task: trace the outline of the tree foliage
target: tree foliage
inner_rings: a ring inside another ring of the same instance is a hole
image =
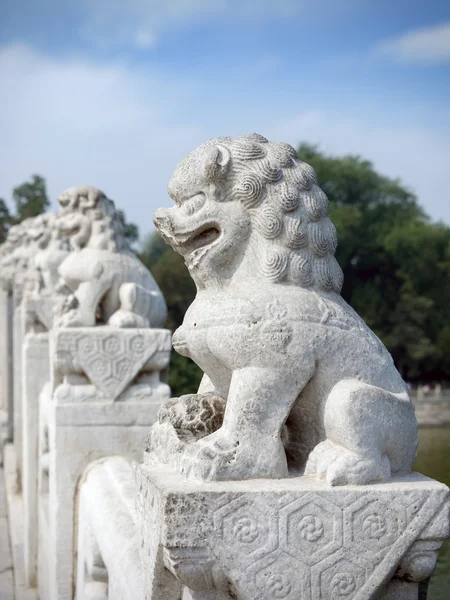
[[[12,217],[11,216],[7,205],[4,199],[0,198],[0,243],[3,243],[6,239],[7,234],[12,221]]]
[[[312,165],[317,172],[319,183],[327,194],[331,205],[331,217],[337,228],[339,243],[336,256],[344,272],[343,296],[367,322],[388,347],[401,374],[409,380],[437,380],[450,378],[450,355],[447,351],[450,337],[450,228],[444,224],[431,222],[419,204],[415,195],[398,181],[378,174],[371,163],[356,156],[333,157],[308,144],[300,144],[297,156]]]
[[[339,242],[336,256],[344,272],[345,278],[342,295],[364,319],[388,347],[400,372],[408,381],[429,381],[450,379],[450,227],[442,223],[434,223],[427,217],[414,194],[398,180],[391,179],[378,173],[370,162],[358,156],[329,156],[313,145],[302,143],[298,149],[298,156],[313,166],[317,173],[319,182],[329,198],[331,206],[331,218],[337,227]],[[185,312],[195,296],[195,287],[181,258],[155,233],[146,240],[141,258],[152,271],[165,296],[169,309],[168,326],[173,330],[180,326]],[[189,359],[180,356],[173,352],[169,382],[175,395],[195,391],[202,373]]]
[[[168,308],[167,326],[173,331],[181,325],[185,312],[194,299],[196,291],[195,285],[189,274],[182,257],[166,244],[155,231],[148,238],[144,244],[144,249],[140,257],[150,270],[164,295]],[[188,358],[182,356],[173,351],[169,371],[169,384],[174,396],[196,391],[202,377],[202,373],[198,366]]]
[[[139,230],[137,225],[133,223],[127,222],[126,217],[124,211],[120,210],[117,210],[118,217],[121,222],[123,227],[124,235],[128,241],[131,246],[139,240]]]
[[[32,182],[26,182],[13,189],[13,199],[15,206],[17,215],[16,220],[19,222],[27,218],[36,216],[42,213],[49,207],[50,203],[46,191],[46,184],[45,179],[38,175],[32,175]]]

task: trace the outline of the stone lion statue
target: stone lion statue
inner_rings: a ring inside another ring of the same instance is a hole
[[[57,297],[56,292],[60,279],[58,270],[59,266],[69,254],[70,250],[68,240],[60,236],[57,226],[57,214],[49,212],[41,214],[34,218],[28,229],[28,236],[31,241],[33,248],[32,256],[29,262],[27,282],[24,295],[26,318],[25,324],[26,330],[41,331],[47,331],[51,329],[53,324],[53,313]]]
[[[62,208],[56,223],[59,235],[67,237],[72,251],[59,266],[58,272],[66,288],[66,294],[56,310],[57,325],[65,327],[82,326],[92,326],[103,323],[118,327],[162,327],[167,313],[164,298],[151,274],[130,249],[123,232],[123,227],[113,203],[102,191],[90,186],[69,188],[57,198]],[[59,285],[59,292],[64,291],[64,286]]]
[[[178,164],[168,188],[175,206],[157,211],[153,220],[162,237],[183,256],[198,292],[173,340],[174,349],[197,362],[205,374],[198,393],[172,401],[160,411],[159,421],[150,432],[147,449],[163,461],[178,465],[188,478],[214,480],[287,477],[289,470],[317,476],[332,485],[357,484],[388,480],[392,473],[410,473],[417,447],[417,423],[408,390],[384,345],[339,294],[344,277],[334,255],[337,244],[336,230],[328,216],[329,203],[311,167],[298,159],[295,150],[289,144],[270,142],[258,134],[213,139],[201,145]],[[195,423],[195,411],[200,419],[207,403],[213,426],[206,432]],[[185,414],[188,424],[179,423]]]
[[[47,222],[52,213],[44,213],[34,217],[28,218],[10,228],[5,241],[0,248],[0,274],[4,287],[14,292],[14,299],[16,306],[22,301],[24,292],[34,279],[34,259],[37,251],[48,243],[47,230]]]

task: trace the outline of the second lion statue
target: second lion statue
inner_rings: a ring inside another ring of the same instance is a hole
[[[80,186],[67,189],[57,198],[62,208],[57,218],[55,226],[60,236],[69,240],[71,251],[57,268],[63,285],[60,289],[63,299],[55,309],[55,319],[58,326],[67,327],[94,326],[99,323],[119,327],[162,327],[168,314],[163,296],[152,275],[131,250],[124,234],[123,225],[112,201],[100,190],[91,186]]]
[[[184,258],[198,292],[173,340],[175,350],[197,362],[205,374],[198,393],[169,401],[160,411],[159,420],[150,433],[148,447],[159,459],[177,465],[189,479],[215,480],[286,477],[290,471],[315,475],[332,485],[361,484],[388,480],[392,473],[410,473],[417,449],[417,423],[408,390],[384,345],[339,294],[344,277],[334,255],[337,244],[336,230],[328,216],[329,204],[325,193],[318,187],[314,169],[298,159],[295,151],[289,144],[270,142],[258,134],[212,139],[189,154],[177,167],[168,188],[175,205],[171,208],[158,210],[153,221],[162,236]]]

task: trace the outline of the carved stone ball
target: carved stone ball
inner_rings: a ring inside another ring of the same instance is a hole
[[[166,402],[160,409],[158,415],[158,419],[159,423],[169,422],[173,427],[179,436],[184,436],[189,435],[201,438],[217,430],[222,425],[226,402],[224,399],[211,393],[205,393],[203,394],[192,394],[184,395],[178,398],[173,398]]]

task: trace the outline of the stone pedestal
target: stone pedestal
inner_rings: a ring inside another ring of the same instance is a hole
[[[21,485],[23,458],[23,443],[22,388],[22,345],[24,338],[24,329],[23,331],[24,322],[22,310],[22,305],[18,304],[14,309],[13,320],[13,374],[14,420],[14,435],[13,437],[16,455],[17,465],[17,481],[18,491],[21,491]]]
[[[14,435],[14,364],[13,360],[14,342],[13,324],[14,306],[12,293],[8,290],[6,302],[7,306],[6,317],[6,326],[5,330],[6,346],[7,360],[5,368],[6,376],[5,387],[7,399],[7,410],[8,414],[7,427],[7,439],[12,442]]]
[[[177,472],[150,462],[137,468],[137,504],[142,557],[144,564],[148,600],[173,600],[181,598],[183,585],[189,588],[192,598],[206,600],[220,599],[259,600],[336,600],[340,598],[347,600],[418,600],[420,582],[427,580],[433,571],[439,548],[449,533],[449,491],[446,486],[416,473],[387,483],[367,486],[347,486],[334,488],[311,477],[302,476],[279,480],[259,480],[205,483],[185,482]]]
[[[117,455],[136,460],[140,457],[144,440],[149,428],[155,421],[160,403],[168,398],[170,391],[167,385],[160,381],[160,373],[167,368],[170,355],[170,331],[154,329],[116,329],[107,327],[54,330],[51,335],[52,379],[52,396],[47,406],[41,413],[48,438],[48,497],[41,477],[40,504],[40,517],[43,523],[43,543],[48,543],[47,548],[39,549],[39,554],[47,557],[48,581],[47,600],[72,600],[74,557],[74,525],[76,521],[77,489],[87,465],[100,458]]]
[[[0,330],[2,331],[2,335],[0,339],[0,409],[7,413],[8,405],[8,336],[8,298],[7,291],[0,286]]]
[[[38,458],[39,395],[45,383],[49,381],[50,375],[48,333],[33,333],[29,332],[25,337],[22,349],[22,384],[23,450],[22,487],[24,511],[24,562],[26,582],[29,587],[36,587],[38,521],[37,512]]]

